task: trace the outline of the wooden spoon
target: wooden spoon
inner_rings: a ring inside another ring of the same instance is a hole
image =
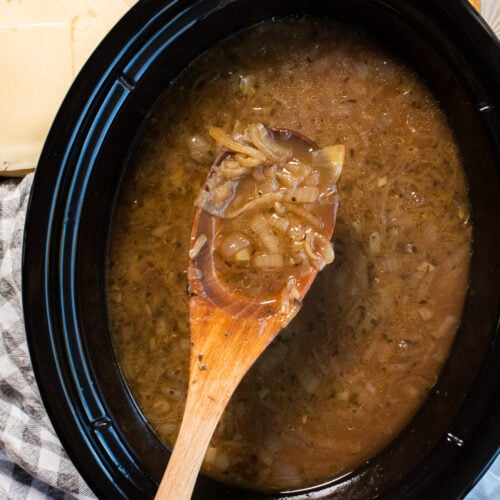
[[[209,253],[213,251],[213,242],[209,235],[209,241],[196,257],[196,263],[190,258],[188,271],[191,339],[189,381],[186,406],[179,434],[155,499],[181,500],[190,498],[207,448],[223,412],[233,393],[243,377],[259,356],[280,331],[293,317],[299,309],[298,305],[284,317],[279,311],[279,300],[263,302],[240,296],[233,297],[215,280],[211,279],[213,263]],[[195,214],[191,237],[192,244],[202,234],[213,234],[215,217],[199,208]],[[319,149],[313,142],[297,133],[284,129],[272,129],[273,133],[301,143],[303,147]],[[335,222],[337,203],[329,206],[323,221],[325,234],[331,239]],[[308,291],[318,272],[312,269],[309,274],[298,282],[299,303]],[[223,159],[224,153],[218,157],[210,173]]]

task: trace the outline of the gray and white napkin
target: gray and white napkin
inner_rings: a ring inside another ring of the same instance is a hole
[[[22,180],[0,180],[0,397],[0,498],[16,500],[61,499],[91,499],[96,498],[70,461],[53,429],[40,397],[33,372],[28,351],[22,311],[21,280],[21,264],[24,222],[33,175],[29,175]]]

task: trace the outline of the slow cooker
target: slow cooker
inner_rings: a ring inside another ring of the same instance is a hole
[[[106,266],[110,224],[121,183],[142,130],[161,93],[193,59],[219,40],[251,24],[274,17],[301,16],[325,17],[363,26],[403,56],[423,76],[445,110],[457,138],[469,184],[474,231],[470,283],[460,327],[446,367],[426,401],[399,437],[384,451],[352,473],[306,490],[271,494],[232,489],[200,474],[193,498],[242,499],[287,498],[459,498],[469,490],[500,449],[500,340],[499,336],[500,286],[500,44],[466,0],[273,0],[142,0],[118,23],[83,68],[66,97],[50,131],[37,168],[26,223],[23,269],[23,296],[27,334],[36,377],[46,408],[64,447],[98,498],[153,498],[170,453],[157,437],[132,397],[115,358],[106,308]]]

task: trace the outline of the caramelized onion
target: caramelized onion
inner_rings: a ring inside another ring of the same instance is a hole
[[[254,257],[253,262],[254,266],[258,268],[269,269],[275,269],[282,268],[284,264],[284,259],[282,254],[275,253],[273,254],[268,254],[262,253],[264,254],[258,254]]]
[[[274,161],[283,162],[290,156],[291,152],[288,148],[282,146],[276,141],[270,138],[269,133],[262,123],[258,123],[254,124],[250,124],[248,128],[250,138],[256,147],[269,158]]]
[[[237,153],[241,153],[252,158],[258,159],[260,162],[264,162],[266,160],[266,156],[262,152],[255,148],[244,144],[240,142],[235,140],[225,133],[221,128],[217,127],[210,127],[209,134],[221,145],[232,151]]]
[[[220,171],[223,176],[227,178],[232,180],[245,175],[249,174],[249,169],[247,166],[243,166],[239,161],[229,159],[222,162],[220,166]]]
[[[315,186],[302,186],[304,187],[299,187],[292,191],[287,193],[285,197],[286,201],[297,203],[313,203],[318,200],[319,193],[319,189]]]
[[[247,213],[252,212],[258,209],[260,210],[264,210],[273,206],[275,202],[283,200],[286,194],[284,190],[280,190],[278,191],[264,194],[252,200],[240,207],[236,207],[221,214],[216,214],[224,218],[234,218],[246,212]]]
[[[323,235],[317,232],[309,231],[306,235],[304,246],[305,251],[310,260],[312,265],[319,270],[323,269],[325,265],[332,263],[334,259],[334,253],[333,248],[329,240]]]
[[[280,240],[273,231],[266,218],[261,214],[260,214],[250,221],[250,227],[254,233],[256,238],[260,241],[265,250],[271,253],[278,253],[280,250]]]
[[[262,164],[262,162],[259,158],[253,157],[248,157],[241,154],[235,154],[234,158],[243,166],[249,168],[256,167]]]
[[[237,252],[234,256],[234,260],[241,263],[245,262],[249,262],[251,259],[251,255],[250,248],[246,247]]]
[[[203,247],[206,243],[208,238],[205,234],[200,234],[195,241],[193,246],[192,247],[189,252],[189,258],[191,259],[195,259]]]
[[[286,211],[287,210],[303,219],[317,228],[323,228],[323,222],[311,212],[300,206],[292,203],[285,204]]]
[[[222,183],[213,190],[213,196],[215,200],[216,201],[221,202],[227,200],[232,196],[233,192],[233,184],[231,181],[227,181]]]
[[[218,249],[225,258],[229,258],[233,256],[242,250],[250,246],[250,241],[243,233],[239,232],[231,232],[223,237]]]
[[[289,220],[285,217],[282,217],[276,213],[273,213],[268,219],[268,223],[274,228],[278,230],[279,232],[284,234],[288,228],[289,224]]]

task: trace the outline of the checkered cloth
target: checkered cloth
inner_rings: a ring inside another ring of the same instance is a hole
[[[0,351],[0,499],[68,499],[73,498],[90,499],[95,497],[67,456],[52,427],[40,397],[29,358],[24,326],[21,301],[21,256],[25,215],[33,176],[29,175],[22,180],[0,180],[0,328],[1,332]]]

